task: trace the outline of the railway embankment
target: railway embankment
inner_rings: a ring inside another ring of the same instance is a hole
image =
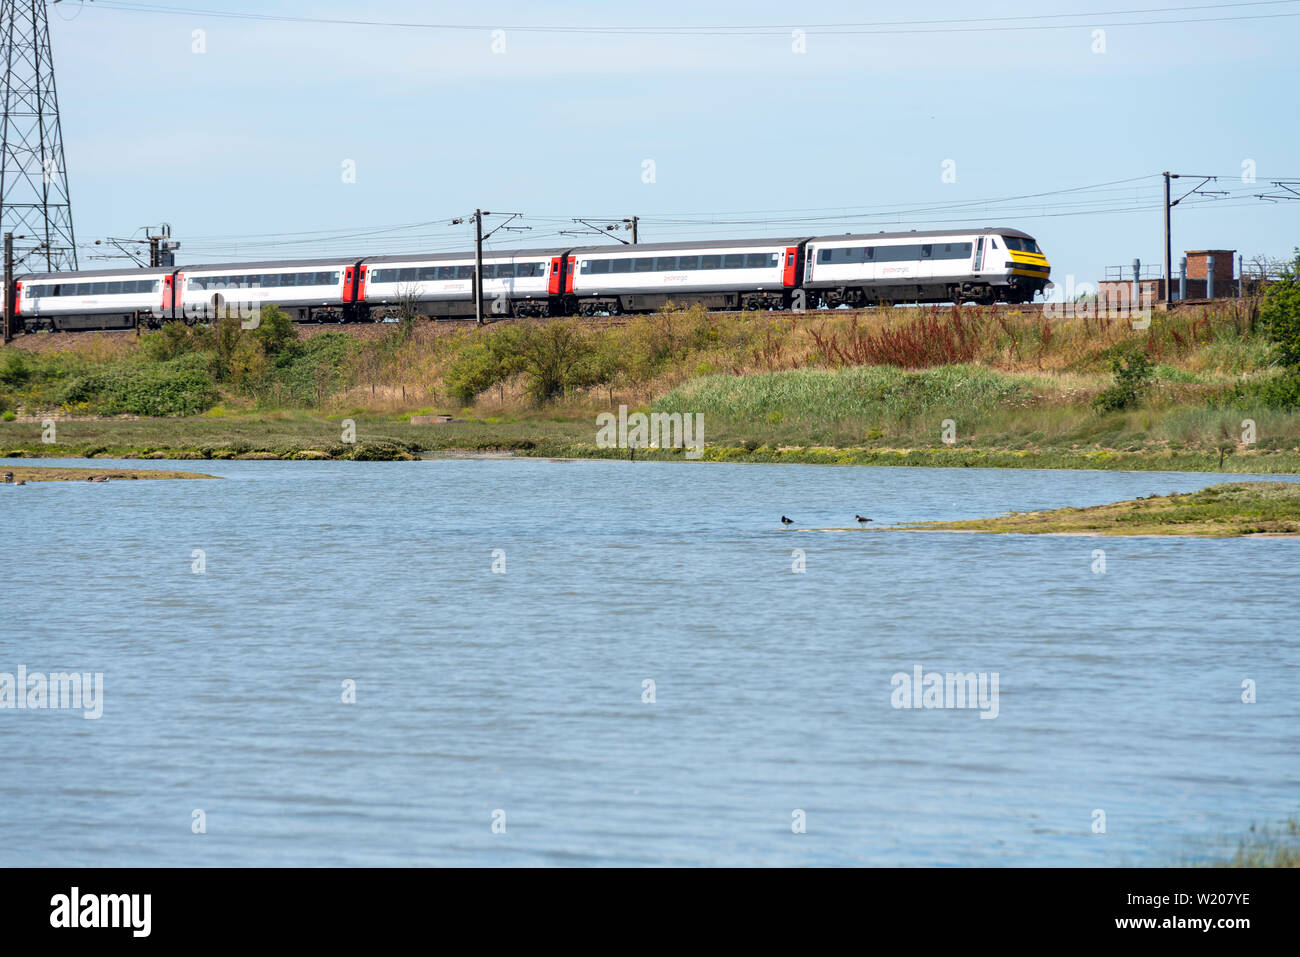
[[[1152,315],[1145,324],[1078,311],[1064,318],[1033,309],[931,308],[827,312],[711,314],[695,308],[622,321],[559,320],[514,322],[479,328],[412,321],[352,330],[296,326],[267,309],[258,328],[169,326],[156,333],[25,337],[0,351],[0,457],[69,456],[193,460],[235,458],[398,460],[459,452],[662,460],[686,459],[686,450],[658,437],[602,442],[596,417],[617,410],[698,417],[704,431],[698,461],[969,467],[1150,469],[1269,473],[1300,472],[1300,349],[1294,346],[1297,323],[1282,299],[1208,304]],[[437,413],[462,421],[414,425],[411,419]]]

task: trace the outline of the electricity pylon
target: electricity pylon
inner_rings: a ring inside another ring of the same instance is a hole
[[[3,127],[0,133],[0,232],[13,232],[17,257],[29,249],[29,263],[38,269],[43,264],[48,271],[76,270],[77,258],[45,0],[0,0],[0,66],[3,70]]]

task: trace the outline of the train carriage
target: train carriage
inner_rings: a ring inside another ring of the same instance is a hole
[[[16,278],[12,307],[15,317],[28,331],[46,330],[51,331],[102,330],[132,328],[164,315],[170,304],[172,289],[171,270],[119,270],[30,274]]]
[[[366,257],[363,266],[366,288],[365,301],[372,318],[387,318],[409,308],[416,314],[437,318],[467,317],[475,315],[473,292],[474,253],[404,255]],[[560,272],[564,249],[514,249],[484,251],[482,285],[485,315],[496,318],[515,316],[546,316],[553,312],[551,274]]]
[[[732,309],[789,308],[797,281],[804,238],[785,239],[707,241],[576,248],[570,252],[571,278],[566,285],[580,315],[653,311],[670,302],[680,305],[701,304],[710,309]]]
[[[181,313],[167,318],[182,318],[190,322],[226,315],[248,315],[264,306],[277,305],[297,322],[338,322],[356,319],[354,304],[363,296],[359,258],[328,258],[248,263],[191,265],[175,269],[177,287],[182,290]]]

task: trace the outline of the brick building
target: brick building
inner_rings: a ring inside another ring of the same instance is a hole
[[[1185,295],[1186,299],[1207,299],[1207,277],[1210,271],[1209,262],[1213,258],[1213,277],[1212,294],[1214,298],[1236,297],[1239,293],[1239,283],[1235,276],[1236,250],[1190,250],[1185,252],[1186,264]],[[1119,304],[1129,304],[1133,294],[1134,279],[1131,267],[1109,267],[1107,279],[1098,284],[1099,297],[1104,301]],[[1143,267],[1141,276],[1137,277],[1140,302],[1162,302],[1165,297],[1162,265]],[[1173,264],[1172,299],[1180,299],[1180,263],[1176,258]]]

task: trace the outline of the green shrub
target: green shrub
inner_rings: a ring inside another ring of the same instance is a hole
[[[1147,390],[1153,377],[1153,365],[1149,356],[1143,352],[1138,352],[1126,359],[1113,357],[1111,367],[1115,377],[1115,384],[1099,393],[1093,402],[1094,408],[1101,413],[1123,410],[1135,406]]]
[[[445,392],[465,405],[471,403],[476,396],[494,386],[505,377],[505,369],[497,353],[488,341],[476,341],[468,344],[448,368],[443,377]]]
[[[1257,379],[1235,386],[1228,395],[1226,403],[1234,406],[1255,407],[1261,406],[1271,409],[1286,411],[1300,409],[1300,370],[1288,371],[1266,378]]]
[[[1260,320],[1266,334],[1273,344],[1280,364],[1291,369],[1300,369],[1300,250],[1297,250],[1297,259],[1285,269],[1280,280],[1269,285],[1260,309]]]
[[[202,356],[189,355],[160,363],[126,362],[107,366],[73,377],[64,387],[59,397],[60,404],[67,406],[81,404],[94,413],[105,415],[128,414],[147,416],[175,416],[200,414],[217,400],[217,393]]]
[[[0,364],[0,386],[8,388],[17,388],[26,384],[32,373],[31,365],[23,352],[16,348],[4,349],[4,357]]]
[[[282,353],[293,343],[298,341],[298,329],[288,315],[275,305],[270,305],[260,308],[258,325],[253,329],[253,336],[260,344],[264,353],[269,356],[276,356]]]
[[[164,324],[158,331],[145,334],[141,339],[141,352],[147,358],[154,361],[167,361],[196,350],[199,345],[193,332],[183,321],[171,321]]]

